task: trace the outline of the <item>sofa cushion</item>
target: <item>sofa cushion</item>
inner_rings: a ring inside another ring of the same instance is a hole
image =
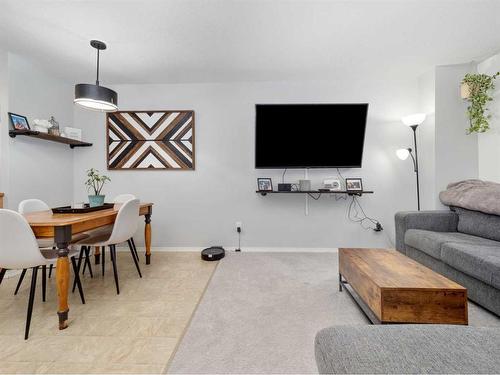
[[[491,246],[500,246],[500,243],[495,241],[458,232],[437,232],[425,230],[413,229],[408,229],[405,234],[405,244],[422,251],[427,254],[437,259],[441,259],[441,248],[444,243],[452,242],[456,243],[473,244]]]
[[[457,230],[462,233],[473,235],[490,239],[500,241],[500,216],[465,209],[463,208],[455,207],[451,209],[459,215]]]
[[[496,288],[500,289],[500,243],[496,246],[475,245],[460,243],[444,243],[441,252],[442,261],[454,268],[468,275],[478,279]]]
[[[324,374],[417,374],[424,373],[431,374],[444,373],[449,374],[498,373],[500,365],[500,329],[491,327],[475,327],[447,325],[367,325],[365,326],[337,326],[324,329],[317,333],[315,341],[315,355],[319,373]]]

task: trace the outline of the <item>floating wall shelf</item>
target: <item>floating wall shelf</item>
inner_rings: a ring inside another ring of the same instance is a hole
[[[300,191],[260,191],[258,190],[255,192],[264,196],[268,194],[318,194],[320,195],[325,194],[329,195],[330,194],[344,194],[360,196],[364,194],[372,194],[375,192],[371,191],[363,191],[357,192],[341,190],[335,191],[322,191],[318,190]]]
[[[68,138],[49,134],[36,131],[28,130],[9,130],[9,136],[13,138],[17,136],[27,136],[32,138],[36,138],[45,140],[55,142],[69,145],[71,149],[78,147],[88,147],[92,146],[92,143],[85,142],[72,139]]]

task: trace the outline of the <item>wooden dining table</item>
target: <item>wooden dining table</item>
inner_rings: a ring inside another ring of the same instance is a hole
[[[56,283],[58,298],[58,305],[59,329],[62,330],[68,327],[68,316],[69,310],[68,295],[70,272],[69,261],[68,256],[70,243],[73,235],[113,224],[116,219],[118,211],[113,208],[85,213],[54,214],[52,211],[42,211],[30,213],[24,215],[37,238],[54,238],[58,251],[58,257],[56,265]],[[153,203],[141,203],[140,208],[139,215],[145,217],[145,227],[144,232],[146,253],[145,251],[146,264],[150,264],[151,258],[151,219]]]

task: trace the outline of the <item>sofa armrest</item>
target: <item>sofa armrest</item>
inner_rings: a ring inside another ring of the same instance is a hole
[[[408,229],[415,229],[430,230],[438,232],[457,232],[458,216],[454,211],[414,211],[410,212],[398,212],[395,216],[396,242],[396,249],[406,254],[405,249],[404,238],[405,234]]]

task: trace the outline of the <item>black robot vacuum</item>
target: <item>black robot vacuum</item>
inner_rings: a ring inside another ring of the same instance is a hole
[[[224,258],[225,254],[225,250],[220,246],[216,246],[208,248],[207,248],[201,251],[201,258],[206,261],[216,261],[221,259]]]

